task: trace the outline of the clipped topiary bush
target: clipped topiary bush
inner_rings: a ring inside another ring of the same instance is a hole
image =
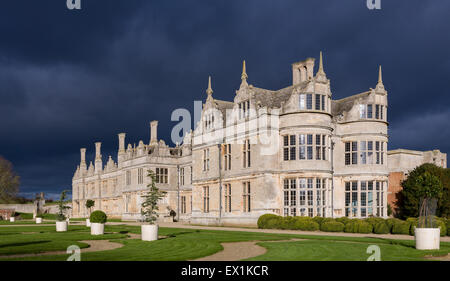
[[[320,230],[326,232],[342,232],[344,229],[344,224],[340,222],[334,221],[326,221],[328,222],[323,222],[321,226],[320,225]]]
[[[335,221],[342,223],[345,225],[349,222],[352,221],[347,217],[339,217],[341,218],[336,218]]]
[[[294,229],[295,217],[288,216],[286,217],[281,217],[281,219],[279,223],[279,228],[282,229]]]
[[[311,219],[315,222],[320,226],[322,224],[325,219],[324,217],[317,216]]]
[[[377,234],[386,234],[390,233],[389,228],[385,222],[380,222],[375,225],[373,232]]]
[[[364,233],[362,234],[372,233],[373,231],[373,226],[367,222],[363,221],[359,221],[358,224],[358,230],[357,228],[358,233]]]
[[[409,235],[410,231],[410,223],[405,221],[398,221],[393,224],[391,233],[394,234],[400,234]]]
[[[412,236],[416,235],[415,234],[415,229],[417,226],[418,222],[417,218],[409,218],[405,221],[408,222],[410,225],[410,229],[409,234]]]
[[[370,224],[374,227],[379,223],[385,223],[385,219],[377,217],[371,217],[364,220],[365,221]]]
[[[446,223],[443,218],[436,218],[434,223],[435,225],[435,227],[440,228],[440,236],[446,236],[447,234],[447,227]]]
[[[372,233],[373,229],[372,225],[365,221],[357,219],[351,219],[345,226],[345,227],[344,231],[348,233]]]
[[[345,224],[344,231],[344,232],[349,233],[357,233],[358,229],[358,223],[357,221],[353,219],[354,220],[350,220]]]
[[[320,229],[320,225],[315,221],[309,217],[295,217],[294,220],[294,227],[290,229],[296,230],[309,231],[316,231]]]
[[[450,236],[450,219],[447,219],[447,236]]]
[[[401,222],[403,221],[395,218],[388,218],[390,219],[386,219],[385,222],[389,229],[389,232],[392,233],[392,229],[394,224],[397,222]]]
[[[257,222],[258,228],[262,229],[266,229],[267,228],[267,224],[269,220],[275,218],[279,217],[279,216],[272,214],[265,214],[259,217]]]
[[[105,223],[107,220],[107,215],[102,211],[98,210],[93,212],[92,212],[90,216],[90,222],[93,223]]]

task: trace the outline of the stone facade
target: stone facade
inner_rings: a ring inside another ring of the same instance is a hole
[[[293,85],[275,91],[259,88],[249,84],[244,61],[240,86],[231,102],[214,99],[210,78],[200,120],[194,130],[185,135],[183,143],[171,148],[156,137],[157,121],[151,122],[151,140],[147,145],[140,141],[138,146],[125,145],[125,133],[119,134],[119,143],[117,163],[110,157],[107,164],[103,166],[100,149],[101,143],[96,143],[96,157],[94,163],[86,164],[85,149],[81,148],[81,160],[73,179],[73,216],[86,216],[85,200],[92,199],[96,202],[94,209],[101,209],[112,216],[135,220],[140,218],[140,197],[148,185],[147,170],[151,169],[158,174],[158,186],[169,193],[160,205],[161,219],[167,218],[171,208],[179,214],[179,219],[196,224],[219,225],[255,225],[259,216],[266,213],[273,213],[281,215],[295,215],[337,217],[345,216],[362,218],[372,216],[387,217],[388,163],[387,153],[388,135],[387,128],[388,96],[382,81],[381,66],[376,87],[365,92],[338,100],[333,100],[330,82],[325,73],[321,54],[317,73],[314,74],[315,59],[311,58],[292,64]]]
[[[397,208],[397,195],[402,189],[401,182],[407,178],[409,172],[420,165],[427,163],[431,163],[443,168],[447,168],[447,157],[446,153],[443,153],[438,150],[428,151],[418,151],[402,149],[397,149],[395,150],[388,151],[389,184],[388,193],[388,204],[390,204],[394,212]]]

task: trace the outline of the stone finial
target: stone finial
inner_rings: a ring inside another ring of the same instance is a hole
[[[245,80],[249,77],[248,76],[246,72],[246,63],[244,59],[243,61],[243,67],[242,71],[241,80]]]
[[[211,85],[211,76],[209,76],[208,85],[208,87],[206,91],[208,98],[212,96],[213,91]]]
[[[321,50],[320,54],[319,67],[318,71],[316,75],[316,80],[319,82],[327,82],[327,78],[325,72],[324,73],[323,60],[323,55]]]
[[[385,90],[382,79],[382,68],[380,64],[379,69],[378,82],[375,89],[376,92],[385,92]]]
[[[248,86],[247,80],[248,76],[246,72],[246,63],[244,59],[243,61],[243,65],[241,79],[242,80],[241,85],[240,87],[242,88],[244,86]]]

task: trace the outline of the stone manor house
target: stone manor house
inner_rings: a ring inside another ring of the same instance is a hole
[[[105,166],[102,162],[101,142],[95,143],[96,151],[94,163],[87,164],[85,156],[86,148],[81,148],[81,161],[73,177],[72,206],[72,217],[87,217],[85,202],[89,198],[95,201],[95,209],[101,209],[110,216],[130,220],[140,220],[142,196],[151,180],[147,175],[149,168],[155,172],[157,186],[168,193],[160,203],[161,220],[169,219],[169,211],[174,209],[179,220],[196,224],[219,225],[255,225],[259,216],[266,213],[294,216],[356,217],[387,216],[388,186],[390,172],[388,162],[388,96],[383,84],[380,66],[378,81],[375,88],[340,100],[333,100],[330,84],[323,67],[322,53],[317,71],[314,75],[315,58],[311,58],[292,64],[292,85],[276,91],[259,88],[249,84],[244,61],[240,85],[232,101],[214,99],[210,78],[200,120],[194,131],[185,134],[182,144],[171,147],[157,137],[157,121],[150,122],[150,142],[140,141],[137,146],[126,145],[126,133],[117,134],[119,139],[117,162],[110,156]],[[401,152],[393,154],[398,167],[402,166]],[[446,167],[446,155],[439,152],[440,165]]]

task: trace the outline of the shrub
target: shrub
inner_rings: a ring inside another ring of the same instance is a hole
[[[268,227],[268,221],[271,219],[278,218],[279,216],[272,214],[265,214],[259,217],[257,222],[258,228],[263,229],[269,228]]]
[[[440,218],[436,218],[435,221],[435,227],[441,228],[440,229],[440,236],[446,236],[447,232],[447,227],[445,222],[444,219]]]
[[[394,234],[400,234],[409,235],[410,231],[410,223],[405,221],[398,221],[393,224],[391,233]]]
[[[446,220],[447,232],[447,236],[450,236],[450,219],[448,219]]]
[[[316,231],[320,229],[320,227],[319,223],[318,223],[309,217],[295,217],[294,220],[294,224],[292,229],[296,230],[309,231]]]
[[[295,218],[290,216],[286,216],[288,217],[279,217],[280,222],[279,223],[279,227],[277,228],[284,229],[294,229]]]
[[[357,233],[358,229],[357,221],[353,220],[351,220],[346,223],[344,228],[344,232],[349,233]]]
[[[269,229],[281,229],[283,221],[283,217],[280,216],[276,216],[276,217],[271,218],[270,217],[266,223],[266,228]]]
[[[362,220],[356,219],[352,219],[354,220],[350,220],[345,226],[345,232],[350,233],[372,233],[373,229],[373,226],[367,222]]]
[[[385,222],[389,229],[389,232],[392,233],[392,231],[393,225],[397,222],[402,222],[401,220],[394,218],[390,218],[386,220],[385,221]]]
[[[315,222],[320,226],[322,224],[325,219],[324,217],[317,216],[311,219]]]
[[[344,229],[344,224],[340,222],[334,221],[327,221],[322,224],[320,228],[321,231],[330,232],[342,232]]]
[[[417,226],[418,222],[417,218],[409,218],[405,221],[409,223],[410,223],[410,229],[409,234],[413,236],[415,235],[415,229]]]
[[[105,223],[107,220],[107,215],[102,211],[98,210],[93,212],[92,212],[90,216],[90,222],[93,223]]]
[[[367,222],[363,221],[359,221],[361,222],[358,222],[358,233],[365,233],[363,234],[372,233],[373,231],[373,226]]]
[[[365,221],[370,224],[374,227],[379,223],[385,223],[385,219],[377,217],[371,217],[364,220]]]
[[[43,214],[39,213],[37,215],[36,213],[36,218],[43,218]]]
[[[352,221],[347,217],[339,217],[341,218],[336,218],[335,221],[342,223],[345,225],[349,222]]]
[[[380,222],[376,224],[374,228],[374,233],[379,234],[386,234],[390,233],[389,228],[385,222]]]

